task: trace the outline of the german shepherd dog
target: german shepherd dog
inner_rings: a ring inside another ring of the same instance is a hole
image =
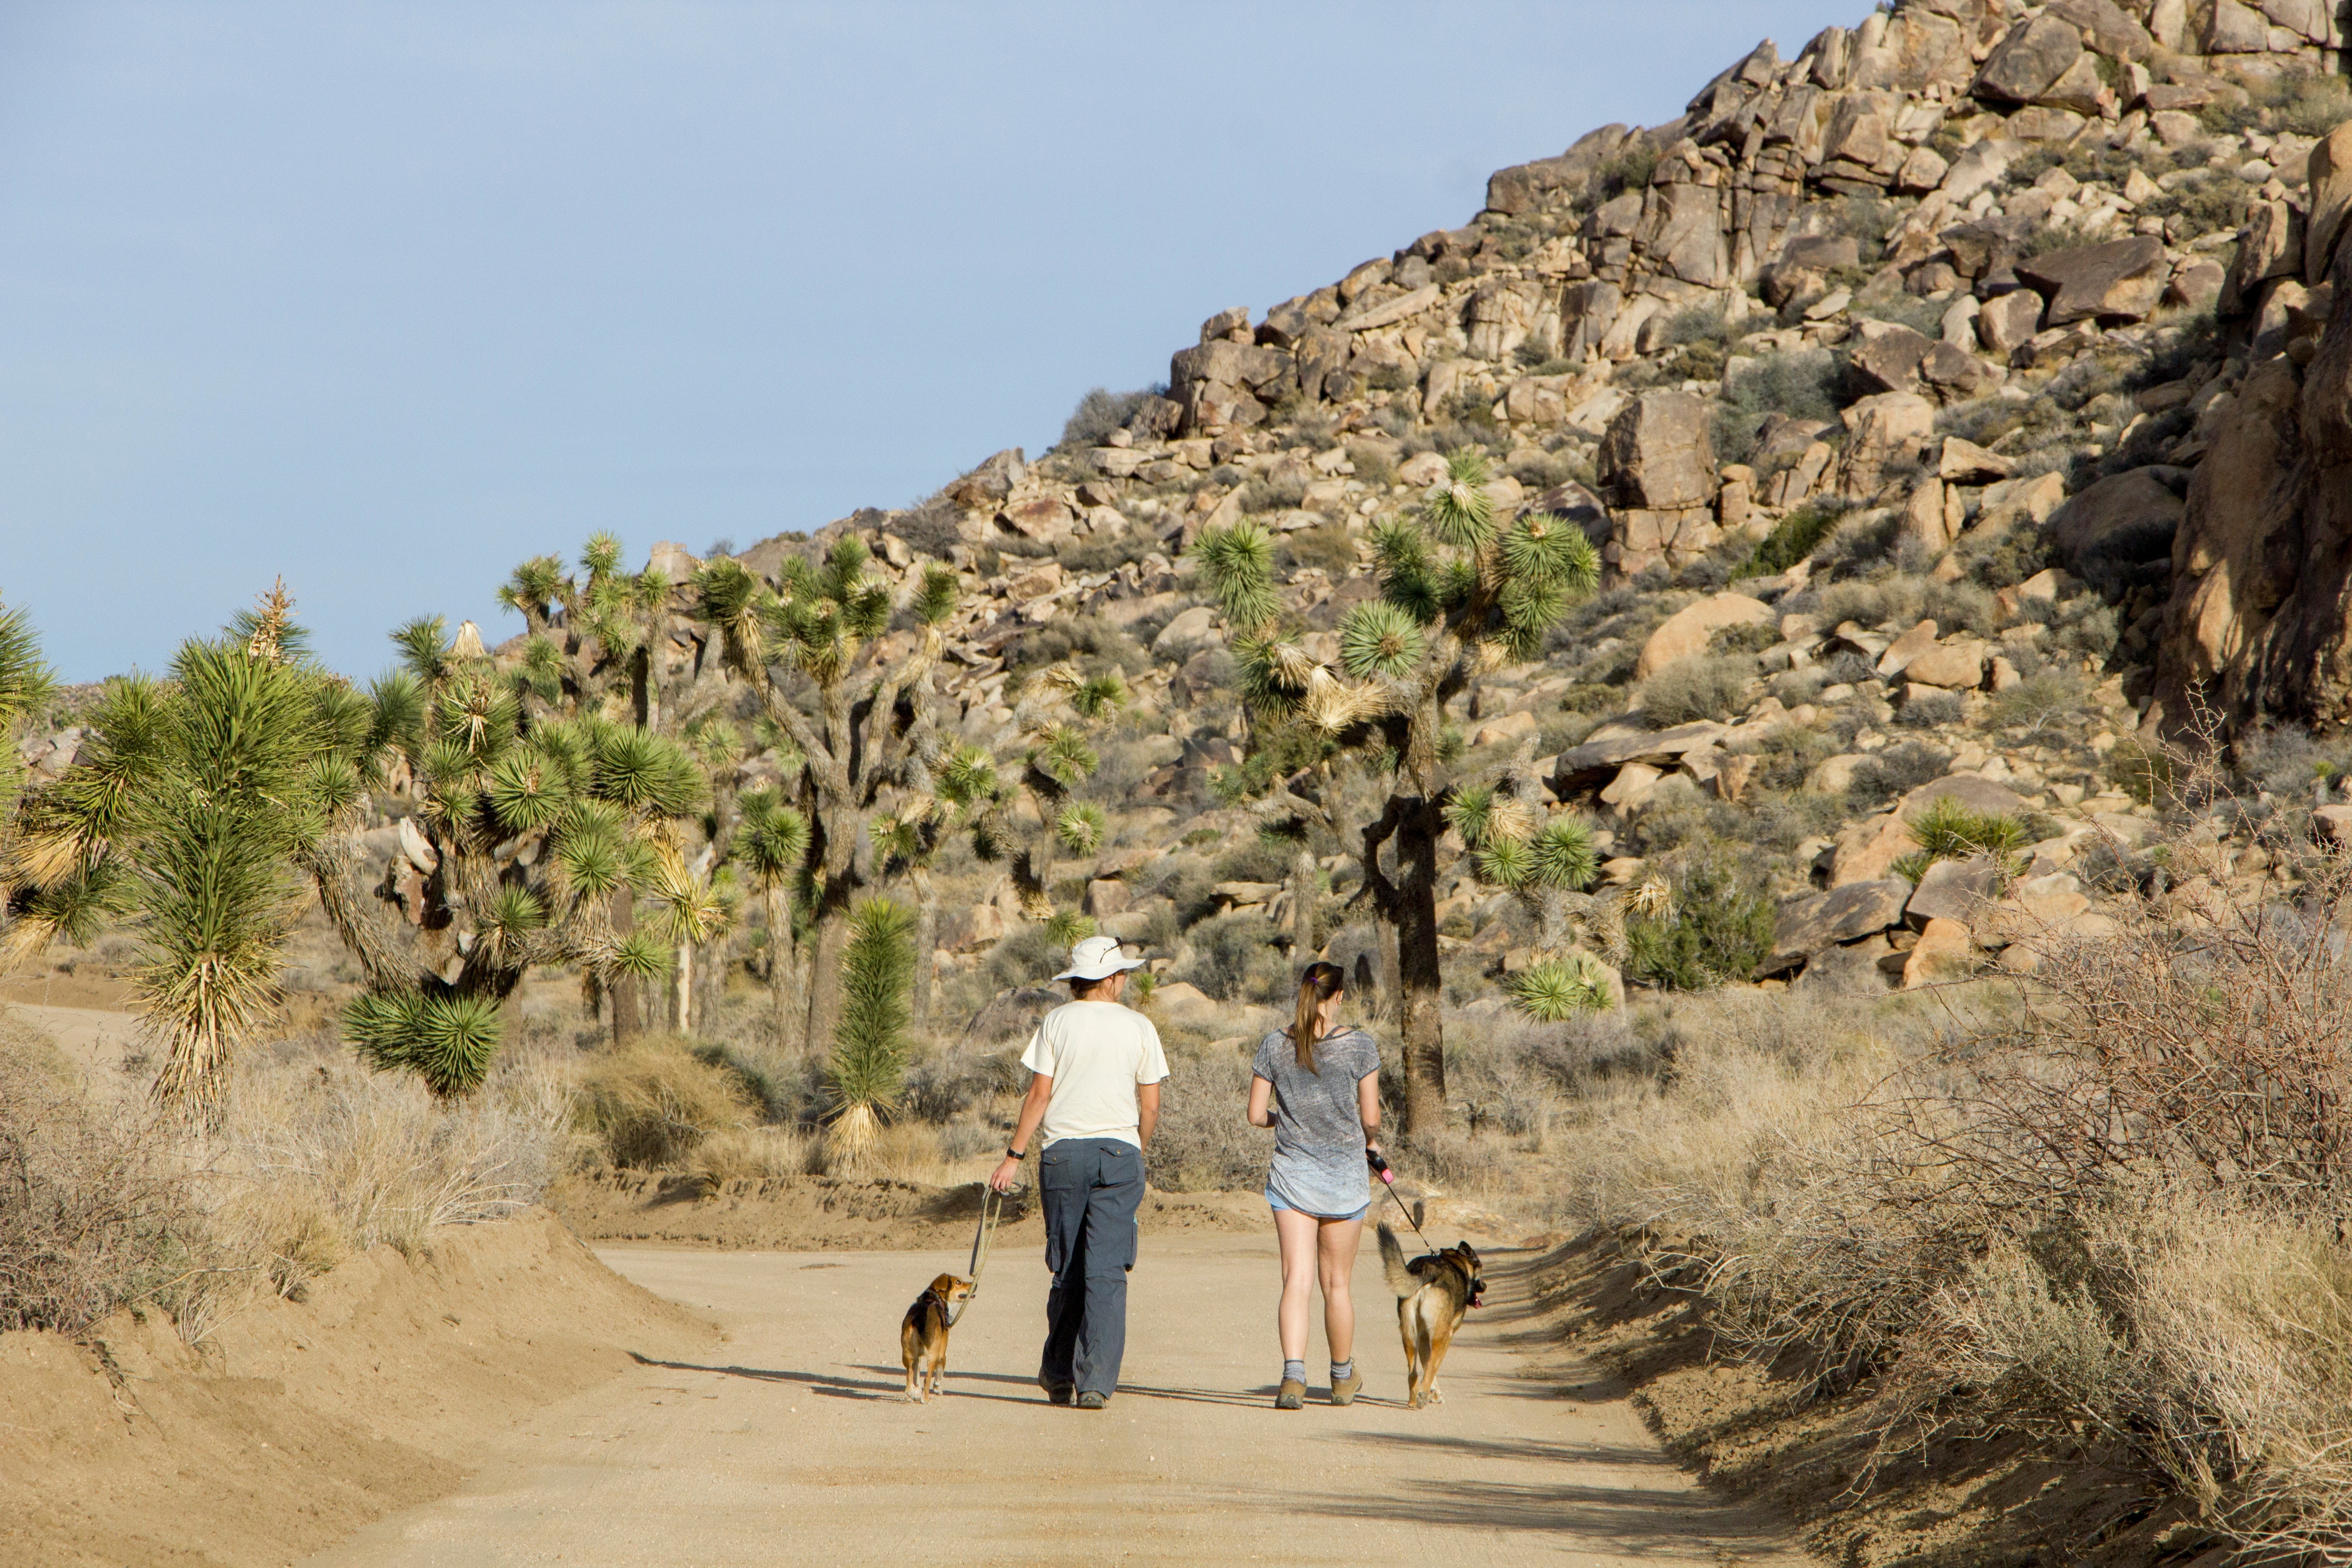
[[[1392,1229],[1383,1222],[1376,1229],[1386,1280],[1399,1298],[1399,1321],[1408,1369],[1409,1406],[1416,1409],[1443,1400],[1435,1380],[1444,1357],[1468,1309],[1482,1304],[1483,1277],[1477,1254],[1466,1242],[1408,1260]]]
[[[944,1372],[950,1327],[957,1310],[972,1296],[977,1287],[972,1279],[944,1273],[937,1277],[908,1309],[902,1321],[901,1337],[902,1355],[907,1379],[906,1395],[913,1402],[925,1403],[930,1394],[938,1393]]]

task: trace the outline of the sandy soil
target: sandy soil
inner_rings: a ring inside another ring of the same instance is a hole
[[[981,1196],[979,1185],[940,1186],[902,1180],[804,1177],[738,1182],[713,1194],[688,1178],[623,1172],[568,1175],[551,1191],[546,1202],[577,1235],[594,1244],[641,1242],[686,1247],[793,1251],[969,1249]],[[1139,1218],[1147,1236],[1256,1232],[1266,1225],[1262,1196],[1234,1193],[1171,1194],[1149,1191]],[[998,1238],[1009,1247],[1042,1247],[1043,1222],[1023,1188],[999,1224]]]
[[[1557,1359],[1534,1378],[1512,1342],[1538,1327],[1526,1254],[1498,1254],[1497,1284],[1447,1362],[1442,1407],[1407,1412],[1392,1308],[1369,1246],[1357,1275],[1369,1394],[1353,1407],[1273,1411],[1273,1240],[1198,1233],[1149,1239],[1136,1274],[1124,1391],[1100,1414],[1048,1407],[1033,1383],[1045,1276],[1034,1246],[1002,1245],[953,1342],[946,1397],[920,1407],[903,1402],[896,1335],[898,1314],[933,1273],[963,1262],[955,1251],[777,1255],[609,1247],[598,1254],[630,1279],[726,1326],[730,1340],[717,1354],[653,1358],[617,1382],[564,1401],[488,1444],[482,1469],[454,1496],[386,1518],[310,1561],[314,1568],[552,1563],[594,1565],[769,1563],[782,1556],[845,1563],[1081,1563],[1273,1562],[1373,1568],[1391,1563],[1793,1564],[1805,1562],[1762,1519],[1701,1489],[1659,1450],[1617,1388]]]
[[[716,1340],[707,1324],[614,1276],[543,1211],[499,1225],[439,1231],[429,1257],[379,1248],[314,1281],[303,1303],[268,1300],[222,1323],[197,1355],[163,1321],[119,1317],[100,1328],[97,1352],[42,1332],[0,1334],[0,1563],[53,1567],[286,1563],[387,1511],[444,1494],[458,1484],[480,1436],[637,1364],[624,1346],[655,1356],[695,1356]]]

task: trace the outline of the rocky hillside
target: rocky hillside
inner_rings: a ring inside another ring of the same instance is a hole
[[[2132,879],[2164,761],[2150,746],[2209,713],[2237,734],[2253,794],[2293,809],[2244,817],[2239,875],[2284,878],[2282,847],[2308,831],[2316,742],[2263,731],[2271,718],[2336,726],[2352,700],[2343,464],[2352,463],[2352,314],[2334,310],[2336,241],[2352,193],[2340,16],[2323,0],[1901,0],[1787,56],[1768,40],[1709,81],[1671,124],[1593,130],[1559,154],[1495,173],[1483,211],[1266,310],[1219,310],[1150,392],[1090,395],[1050,453],[1000,452],[911,510],[869,511],[739,552],[754,570],[851,533],[908,590],[925,558],[951,560],[966,587],[940,677],[962,740],[1010,751],[1023,681],[1054,659],[1121,669],[1138,699],[1118,752],[1092,787],[1118,818],[1098,861],[1063,867],[1067,900],[1213,993],[1247,970],[1208,961],[1200,923],[1255,920],[1266,943],[1287,929],[1280,857],[1253,871],[1247,796],[1289,765],[1236,701],[1221,623],[1185,553],[1205,527],[1254,517],[1279,536],[1278,573],[1310,656],[1336,661],[1338,618],[1377,592],[1369,532],[1445,479],[1449,454],[1482,453],[1497,508],[1558,512],[1601,547],[1606,575],[1533,661],[1490,668],[1455,706],[1465,759],[1531,758],[1556,809],[1591,815],[1610,883],[1743,888],[1772,900],[1761,921],[1727,893],[1701,947],[1713,973],[1847,985],[1914,985],[1990,963],[2031,963],[2017,931],[2096,921],[2099,891]],[[1529,959],[1530,917],[1457,852],[1443,911],[1463,1004]],[[1022,921],[1013,889],[975,865],[941,928],[942,960],[969,968]],[[672,687],[720,679],[681,589],[664,653]],[[1354,871],[1348,844],[1317,846],[1342,940]],[[37,770],[71,757],[71,734],[34,742]],[[668,544],[655,558],[681,584],[700,562]]]

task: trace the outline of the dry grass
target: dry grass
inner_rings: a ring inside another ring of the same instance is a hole
[[[740,1076],[692,1056],[683,1042],[669,1037],[646,1037],[596,1060],[582,1077],[577,1112],[580,1127],[597,1140],[604,1155],[617,1167],[650,1170],[677,1167],[713,1134],[749,1127],[752,1105]]]

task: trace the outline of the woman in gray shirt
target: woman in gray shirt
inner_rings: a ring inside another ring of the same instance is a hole
[[[1283,1284],[1277,1321],[1285,1368],[1276,1407],[1300,1409],[1305,1396],[1305,1360],[1312,1291],[1320,1283],[1331,1366],[1330,1403],[1349,1405],[1362,1386],[1352,1360],[1354,1320],[1349,1283],[1370,1194],[1366,1150],[1378,1147],[1378,1047],[1362,1030],[1336,1024],[1344,994],[1344,973],[1335,964],[1318,962],[1301,974],[1294,1024],[1265,1035],[1256,1054],[1247,1114],[1250,1125],[1276,1130],[1276,1147],[1266,1187],[1280,1245]]]

